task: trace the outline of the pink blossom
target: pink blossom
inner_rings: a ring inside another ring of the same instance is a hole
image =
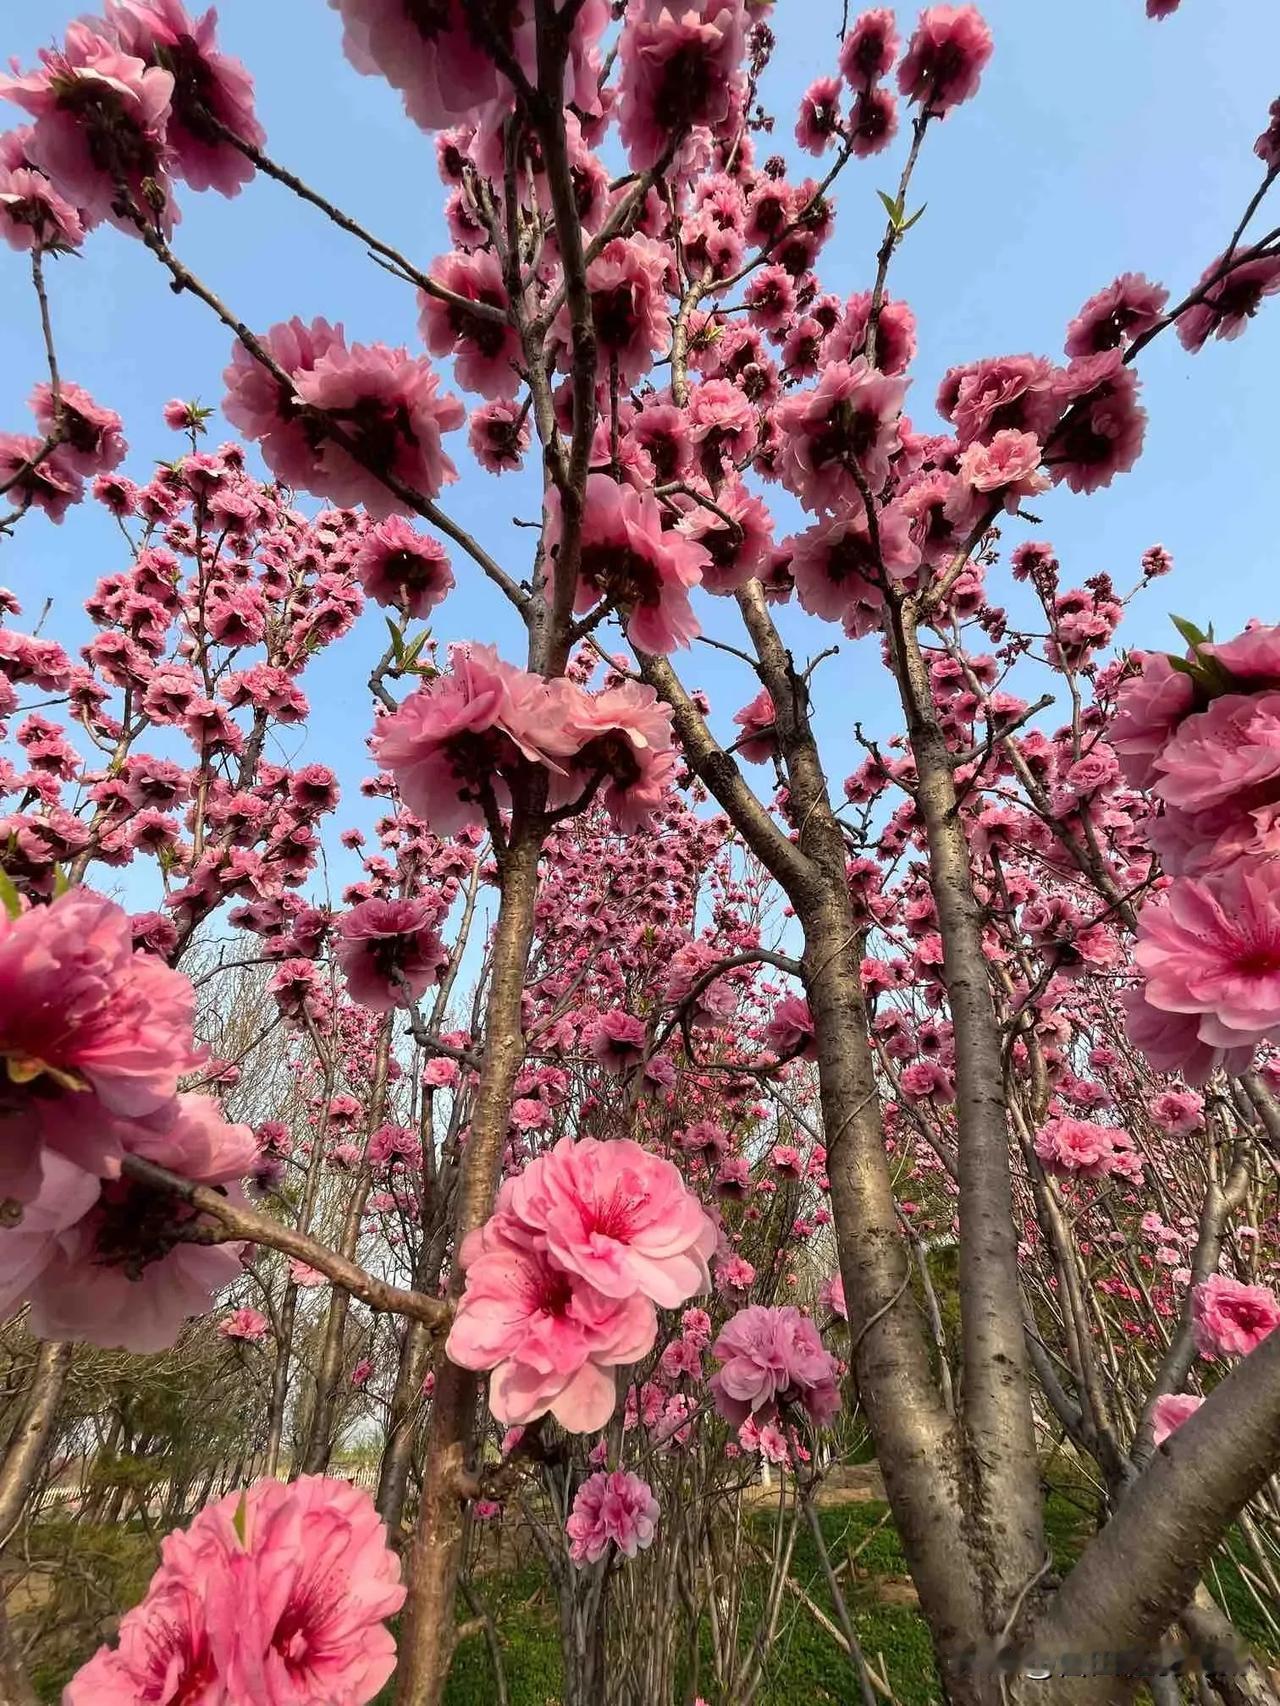
[[[8,1072],[0,1084],[0,1195],[29,1203],[39,1188],[42,1150],[48,1145],[96,1176],[116,1173],[122,1148],[131,1147],[130,1124],[171,1108],[179,1077],[196,1063],[192,1039],[194,994],[188,980],[153,956],[135,952],[129,916],[115,904],[86,889],[76,887],[51,903],[11,917],[0,908],[0,1058]]]
[[[424,619],[455,585],[445,548],[434,538],[420,534],[405,520],[394,515],[369,528],[354,566],[367,595],[380,605],[398,608],[408,617]]]
[[[200,1217],[173,1195],[124,1178],[99,1180],[50,1151],[45,1158],[41,1190],[16,1227],[0,1231],[0,1314],[28,1300],[30,1329],[37,1337],[76,1340],[148,1354],[174,1344],[186,1316],[208,1312],[214,1295],[239,1272],[238,1246],[206,1246],[181,1240],[181,1228]],[[131,1149],[200,1184],[234,1187],[253,1168],[258,1147],[248,1126],[227,1126],[212,1098],[188,1093],[166,1107],[154,1130],[133,1129]]]
[[[852,362],[836,362],[827,367],[816,389],[794,393],[779,405],[775,415],[782,442],[777,469],[782,482],[810,511],[836,510],[840,505],[861,503],[858,484],[848,470],[848,461],[856,462],[866,485],[876,492],[888,477],[890,457],[899,447],[901,412],[906,382],[880,374],[861,357]]]
[[[1025,498],[1046,490],[1051,482],[1048,477],[1039,471],[1042,451],[1039,441],[1030,433],[1006,429],[995,433],[987,444],[975,442],[966,447],[959,458],[958,472],[962,480],[975,491],[988,496],[994,494],[1000,497],[1003,508],[1012,513]]]
[[[566,775],[553,779],[552,803],[567,803],[580,796],[593,777],[600,777],[600,797],[614,824],[623,831],[634,831],[648,822],[668,797],[676,769],[671,708],[660,703],[653,687],[628,681],[590,697],[575,691],[569,700],[565,721],[566,743],[571,740],[575,749],[560,761]]]
[[[86,21],[69,25],[62,50],[42,50],[40,71],[0,78],[0,97],[15,102],[36,120],[25,147],[29,162],[47,174],[58,192],[79,210],[86,226],[108,219],[130,234],[136,229],[130,216],[114,212],[121,180],[142,220],[156,218],[167,237],[178,217],[166,171],[165,133],[175,81],[170,71],[147,67],[142,59],[121,50]]]
[[[777,1003],[766,1026],[765,1039],[778,1056],[817,1059],[815,1022],[808,1002],[803,996],[787,996]]]
[[[374,1370],[374,1364],[368,1357],[360,1359],[354,1366],[351,1376],[351,1384],[358,1389],[363,1389],[368,1382]]]
[[[1251,696],[1231,694],[1214,699],[1205,711],[1184,718],[1154,762],[1153,791],[1169,805],[1188,812],[1203,812],[1236,801],[1262,804],[1280,792],[1280,695],[1280,691]]]
[[[425,899],[369,900],[359,904],[340,919],[336,959],[346,978],[350,998],[378,1013],[409,1005],[437,980],[449,957],[435,927],[441,911],[437,902]]]
[[[699,583],[708,554],[677,531],[664,531],[662,512],[656,499],[595,473],[587,481],[575,609],[581,613],[592,609],[598,597],[605,598],[621,611],[628,639],[644,650],[663,654],[688,643],[700,631],[689,601],[689,589]],[[547,545],[554,562],[562,527],[557,490],[553,486],[548,497]]]
[[[33,507],[43,511],[54,524],[61,524],[69,508],[83,499],[84,488],[80,477],[61,456],[58,448],[49,453],[45,440],[31,435],[0,433],[0,485],[5,488],[7,503],[22,509]]]
[[[526,413],[517,403],[500,399],[483,405],[472,412],[469,421],[468,440],[469,446],[479,465],[487,471],[496,474],[518,468],[531,442],[531,430]]]
[[[639,1062],[643,1055],[647,1042],[647,1034],[642,1020],[621,1010],[613,1010],[603,1014],[593,1022],[586,1039],[593,1057],[608,1071],[618,1073],[625,1071]]]
[[[1129,1134],[1122,1129],[1066,1116],[1052,1118],[1035,1133],[1035,1153],[1049,1170],[1062,1176],[1095,1179],[1118,1175],[1139,1183],[1143,1164]]]
[[[941,118],[977,92],[983,71],[993,51],[991,31],[974,5],[937,5],[923,10],[898,71],[899,88],[905,97],[920,104],[931,115]]]
[[[1131,469],[1141,452],[1145,435],[1146,411],[1137,404],[1138,380],[1133,371],[1124,365],[1120,351],[1114,349],[1073,359],[1058,387],[1061,401],[1070,405],[1062,424],[1047,447],[1046,462],[1055,481],[1064,481],[1073,491],[1087,493],[1109,485],[1116,474]]]
[[[469,254],[453,252],[434,263],[430,276],[453,296],[495,310],[499,317],[469,311],[459,302],[420,292],[420,330],[429,350],[436,356],[453,355],[457,383],[490,399],[513,398],[520,388],[521,345],[518,332],[508,321],[508,305],[500,260],[491,250]]]
[[[601,1560],[612,1542],[628,1559],[651,1544],[661,1509],[648,1484],[635,1474],[619,1469],[610,1473],[596,1472],[579,1486],[566,1527],[572,1562],[580,1567]]]
[[[801,606],[811,614],[830,620],[842,620],[850,637],[859,637],[877,629],[884,606],[884,573],[900,581],[919,565],[920,553],[910,533],[909,517],[901,506],[889,505],[877,513],[877,541],[873,542],[865,517],[849,507],[836,518],[817,522],[792,540],[791,571]]]
[[[1125,273],[1089,299],[1068,325],[1065,353],[1070,357],[1093,355],[1111,349],[1119,348],[1148,331],[1160,321],[1168,299],[1168,291],[1163,287],[1153,284],[1141,274]]]
[[[1280,627],[1253,623],[1231,641],[1206,643],[1197,649],[1201,657],[1213,659],[1227,670],[1238,684],[1255,687],[1280,687]]]
[[[543,1239],[551,1259],[607,1297],[622,1299],[641,1293],[662,1307],[675,1307],[710,1287],[708,1262],[715,1247],[715,1229],[671,1163],[654,1156],[630,1139],[598,1140],[562,1138],[549,1153],[536,1160],[512,1184],[509,1196],[510,1211]]]
[[[188,16],[180,0],[107,0],[107,19],[122,49],[150,65],[173,73],[172,107],[165,131],[166,156],[174,172],[197,191],[212,189],[233,197],[252,176],[255,168],[245,154],[217,134],[218,124],[252,147],[261,148],[267,138],[253,111],[253,80],[241,62],[219,51],[215,43],[217,13],[211,9],[196,21]]]
[[[652,1303],[639,1292],[623,1299],[607,1297],[557,1265],[539,1246],[541,1240],[512,1215],[505,1212],[514,1180],[503,1185],[494,1217],[464,1242],[460,1260],[466,1271],[466,1284],[445,1348],[452,1362],[477,1370],[491,1370],[489,1401],[494,1418],[505,1425],[523,1425],[550,1411],[569,1432],[592,1432],[606,1424],[616,1404],[614,1366],[637,1361],[651,1349],[658,1329]]]
[[[888,8],[877,8],[861,13],[856,19],[843,40],[839,57],[840,70],[852,89],[860,89],[886,75],[892,67],[900,45],[893,12]]]
[[[87,478],[114,470],[124,458],[127,448],[122,432],[123,421],[118,414],[97,404],[81,387],[64,381],[60,388],[58,404],[55,408],[51,385],[36,385],[29,403],[40,431],[48,436],[60,429],[63,437],[58,452],[64,466]]]
[[[949,370],[941,383],[936,404],[941,416],[954,424],[961,448],[977,439],[986,440],[1002,429],[1028,432],[1043,442],[1058,416],[1058,370],[1044,358],[1022,355],[986,359]]]
[[[163,1567],[153,1578],[144,1601],[121,1618],[116,1648],[102,1647],[70,1680],[62,1697],[64,1706],[173,1706],[189,1701],[221,1706],[228,1701],[221,1664],[230,1644],[228,1611],[238,1596],[232,1573],[232,1546],[205,1544],[199,1578],[190,1571]],[[211,1635],[211,1624],[220,1635],[216,1656]]]
[[[1272,255],[1253,258],[1252,251],[1238,251],[1230,268],[1219,281],[1208,286],[1200,303],[1188,309],[1178,317],[1176,328],[1179,339],[1185,348],[1194,353],[1204,347],[1211,336],[1225,341],[1239,337],[1266,297],[1280,292],[1280,256]],[[1222,269],[1223,261],[1220,257],[1202,274],[1202,286]]]
[[[819,1293],[819,1305],[829,1309],[842,1320],[848,1321],[848,1313],[842,1274],[838,1271],[824,1281]]]
[[[58,192],[43,173],[24,167],[9,169],[0,166],[0,232],[11,247],[22,252],[38,247],[73,250],[83,243],[84,229],[77,209]]]
[[[435,130],[473,117],[477,108],[495,99],[501,87],[495,65],[467,24],[466,0],[443,0],[438,7],[411,9],[400,0],[329,0],[344,23],[343,48],[350,62],[364,75],[381,74],[402,94],[407,115],[424,130]]]
[[[744,730],[734,747],[748,762],[759,763],[768,762],[778,751],[775,723],[775,707],[767,689],[763,689],[751,703],[735,714],[733,722]]]
[[[741,0],[696,0],[692,5],[669,8],[663,0],[643,0],[629,10],[620,41],[618,94],[621,137],[633,171],[647,171],[696,125],[715,129],[730,117],[739,84],[745,25],[745,8]]]
[[[317,455],[318,468],[308,488],[337,505],[363,505],[375,519],[403,511],[402,502],[366,463],[430,499],[457,477],[457,470],[442,448],[442,434],[459,428],[465,421],[465,408],[457,398],[439,391],[438,377],[429,362],[383,344],[344,346],[340,341],[331,344],[310,369],[293,374],[297,397],[305,404],[330,415],[352,440],[360,460],[329,436],[321,441]]]
[[[899,124],[897,100],[891,91],[878,86],[859,92],[854,102],[848,125],[850,151],[858,158],[868,158],[883,151],[896,136]]]
[[[1201,1129],[1204,1123],[1204,1098],[1196,1092],[1171,1090],[1161,1093],[1150,1103],[1151,1118],[1161,1130],[1172,1136],[1184,1136]]]
[[[670,334],[665,287],[670,252],[652,239],[639,235],[611,240],[592,261],[587,272],[601,373],[607,379],[615,361],[621,386],[632,387],[650,371],[655,354],[667,346]],[[561,365],[568,366],[571,343],[569,312],[566,306],[554,327],[563,352]]]
[[[1195,1016],[1197,1041],[1212,1049],[1249,1050],[1261,1041],[1280,1041],[1280,858],[1239,863],[1201,878],[1177,877],[1163,896],[1143,907],[1134,959],[1147,978],[1143,999],[1149,1007],[1185,1020]]]
[[[491,646],[453,647],[450,672],[422,686],[376,725],[372,744],[379,762],[391,772],[407,806],[440,836],[455,834],[469,825],[484,826],[486,800],[500,807],[510,802],[510,787],[538,763],[558,768],[558,759],[574,749],[574,737],[566,730],[562,703],[539,678],[504,663]]]
[[[222,410],[229,422],[258,444],[270,471],[289,485],[309,490],[319,476],[318,444],[314,432],[303,418],[296,393],[283,393],[277,379],[238,342],[223,376],[227,391]],[[273,360],[292,380],[315,367],[317,361],[333,347],[343,347],[343,329],[317,317],[308,326],[297,317],[273,327],[258,340]]]
[[[823,77],[813,81],[802,98],[795,133],[797,144],[813,155],[821,155],[829,148],[834,137],[839,134],[841,83],[837,77]]]
[[[1194,690],[1189,676],[1175,669],[1165,653],[1135,653],[1134,660],[1141,666],[1138,674],[1127,677],[1118,694],[1116,713],[1108,731],[1111,747],[1117,752],[1121,770],[1132,787],[1149,788],[1156,777],[1155,763],[1194,704]]]
[[[329,1283],[326,1275],[298,1258],[291,1258],[289,1262],[290,1278],[294,1285],[303,1289],[316,1289]]]
[[[813,1322],[795,1308],[752,1305],[741,1309],[726,1325],[710,1350],[723,1366],[709,1381],[719,1413],[736,1426],[750,1418],[767,1421],[778,1415],[779,1405],[795,1402],[802,1405],[819,1427],[829,1422],[840,1408],[837,1363],[824,1349]]]
[[[1248,1355],[1280,1325],[1280,1301],[1270,1288],[1260,1285],[1248,1285],[1222,1275],[1213,1275],[1192,1289],[1192,1321],[1197,1348],[1202,1356],[1218,1358]]]
[[[242,1307],[223,1319],[219,1324],[217,1331],[223,1337],[251,1342],[259,1342],[270,1333],[270,1321],[261,1312],[249,1307]]]
[[[1151,1418],[1153,1445],[1160,1447],[1204,1403],[1203,1398],[1193,1394],[1163,1394],[1155,1400],[1151,1408]]]

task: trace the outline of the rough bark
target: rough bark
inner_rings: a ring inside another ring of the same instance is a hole
[[[72,1356],[72,1345],[44,1341],[39,1348],[24,1409],[8,1443],[3,1463],[0,1467],[0,1550],[4,1547],[21,1516],[26,1499],[38,1473],[51,1436]]]
[[[396,1696],[397,1706],[440,1706],[454,1644],[456,1588],[467,1526],[461,1488],[473,1446],[479,1382],[471,1372],[441,1359],[428,1435],[424,1490],[409,1559],[409,1594],[405,1608]],[[485,1016],[485,1049],[458,1189],[454,1226],[455,1247],[488,1217],[498,1179],[514,1083],[525,1052],[520,1017],[524,975],[532,940],[540,841],[532,831],[514,832],[501,862],[502,898],[493,943],[491,977]],[[463,1275],[455,1262],[450,1288],[454,1295],[460,1293]]]
[[[1024,1339],[1001,1038],[983,950],[983,916],[973,888],[968,844],[960,814],[947,742],[934,712],[930,680],[911,612],[903,609],[900,621],[889,621],[890,649],[916,767],[916,802],[927,836],[930,881],[944,953],[943,976],[955,1038],[959,1220],[959,1276],[963,1365],[962,1406],[966,1452],[971,1473],[969,1527],[974,1563],[983,1575],[989,1628],[1000,1628],[1009,1609],[1045,1559],[1045,1540],[1028,1362]]]

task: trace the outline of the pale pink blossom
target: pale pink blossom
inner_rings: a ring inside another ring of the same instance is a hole
[[[270,1321],[261,1312],[250,1307],[243,1307],[236,1310],[219,1322],[217,1330],[220,1335],[226,1338],[258,1343],[270,1333]]]
[[[1280,793],[1280,691],[1251,695],[1230,694],[1214,699],[1205,711],[1184,718],[1154,762],[1153,791],[1168,804],[1189,812],[1204,812],[1236,799],[1260,804]]]
[[[1192,1394],[1164,1394],[1156,1399],[1151,1409],[1151,1417],[1153,1444],[1157,1447],[1162,1446],[1205,1401],[1202,1397]]]
[[[640,1293],[662,1307],[675,1307],[710,1287],[708,1263],[716,1245],[715,1227],[684,1183],[676,1167],[629,1140],[562,1139],[513,1181],[509,1196],[510,1211],[543,1239],[551,1259],[604,1295],[621,1299]]]
[[[39,1188],[42,1151],[49,1146],[96,1176],[118,1172],[119,1157],[130,1142],[130,1124],[171,1108],[180,1076],[197,1062],[192,1037],[194,994],[189,980],[151,955],[135,952],[129,915],[99,894],[75,887],[51,903],[11,916],[0,907],[0,1174],[0,1196],[30,1202]]]
[[[1148,1007],[1185,1021],[1195,1018],[1197,1041],[1213,1050],[1250,1050],[1261,1041],[1280,1041],[1280,859],[1240,862],[1199,878],[1176,877],[1164,895],[1142,908],[1134,959],[1147,978],[1143,997]]]
[[[551,803],[568,803],[579,797],[594,778],[599,778],[599,796],[615,826],[626,832],[634,831],[646,824],[669,796],[676,770],[671,708],[659,702],[653,687],[629,681],[589,696],[575,689],[566,696],[565,734],[575,747],[560,760],[565,775],[552,778]]]
[[[83,243],[84,229],[77,209],[60,194],[44,174],[33,169],[20,166],[9,169],[0,166],[0,232],[11,247],[20,251],[42,248],[76,249]]]
[[[612,1542],[628,1559],[651,1544],[661,1509],[648,1484],[635,1474],[619,1469],[611,1473],[597,1472],[580,1484],[566,1526],[572,1562],[580,1567],[601,1560]]]
[[[181,1232],[200,1215],[174,1194],[124,1178],[99,1180],[51,1152],[45,1156],[42,1189],[15,1227],[0,1230],[0,1315],[24,1301],[30,1302],[29,1328],[38,1338],[74,1340],[150,1354],[173,1345],[187,1316],[208,1312],[215,1293],[236,1278],[240,1246],[184,1242]],[[257,1157],[257,1144],[248,1126],[227,1124],[211,1097],[188,1093],[167,1106],[150,1132],[138,1123],[129,1145],[138,1154],[200,1184],[226,1188],[233,1201]]]
[[[623,1299],[607,1297],[553,1262],[534,1233],[505,1210],[514,1181],[504,1183],[493,1218],[465,1241],[460,1257],[467,1281],[446,1344],[446,1354],[462,1367],[491,1371],[489,1398],[491,1413],[503,1425],[524,1425],[549,1411],[569,1432],[592,1432],[606,1424],[616,1405],[615,1366],[636,1361],[651,1350],[658,1331],[653,1304],[640,1293]]]
[[[1280,1300],[1270,1288],[1260,1285],[1248,1285],[1222,1275],[1213,1275],[1192,1289],[1192,1319],[1197,1348],[1203,1356],[1218,1358],[1248,1355],[1280,1325]]]
[[[123,423],[119,414],[96,403],[85,389],[63,380],[56,407],[50,384],[37,384],[31,395],[30,406],[38,428],[48,437],[59,429],[63,437],[57,454],[65,467],[86,478],[114,470],[123,461],[127,448],[122,431]]]

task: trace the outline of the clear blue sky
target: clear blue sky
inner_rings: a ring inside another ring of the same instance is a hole
[[[1280,88],[1280,7],[1272,0],[1189,0],[1171,20],[1150,23],[1140,0],[987,0],[996,46],[979,97],[930,133],[912,205],[929,204],[897,262],[891,288],[915,307],[922,341],[909,408],[919,426],[932,421],[932,396],[942,369],[961,359],[1031,350],[1059,357],[1066,322],[1087,296],[1122,270],[1143,270],[1180,296],[1220,250],[1261,173],[1251,147]],[[1228,631],[1252,615],[1277,618],[1275,395],[1280,365],[1280,300],[1268,304],[1242,339],[1188,358],[1172,337],[1160,338],[1140,365],[1151,419],[1146,451],[1135,471],[1091,499],[1056,492],[1037,503],[1071,585],[1102,569],[1128,585],[1144,547],[1159,539],[1173,550],[1178,570],[1148,597],[1122,635],[1129,644],[1166,644],[1169,607]],[[338,17],[320,0],[223,0],[220,37],[254,72],[270,152],[424,265],[447,247],[431,141],[402,118],[397,96],[379,80],[358,77],[340,54]],[[198,302],[173,296],[141,244],[106,229],[53,271],[53,307],[63,372],[125,415],[134,477],[181,447],[159,416],[172,395],[218,402],[230,338]],[[344,320],[351,337],[416,344],[414,295],[368,261],[360,247],[273,183],[259,181],[233,202],[183,191],[177,250],[249,323],[262,327],[293,313]],[[56,601],[48,631],[70,643],[86,637],[79,605],[98,575],[121,567],[119,535],[86,507],[59,529],[31,517],[0,550],[0,575],[33,614],[47,594]],[[376,615],[316,668],[306,754],[336,764],[350,793],[366,767],[359,740],[370,719],[362,684],[383,632]],[[841,0],[779,0],[772,21],[780,42],[766,96],[779,121],[776,140],[803,169],[789,139],[800,92],[814,76],[834,70]],[[824,287],[844,294],[870,284],[882,216],[874,191],[897,182],[900,150],[848,171],[837,196],[837,230],[820,266]],[[538,509],[530,479],[469,474],[461,434],[456,439],[463,480],[446,494],[448,508],[515,572],[526,573],[532,538],[508,523]],[[0,251],[0,424],[26,432],[25,398],[42,367],[25,257]],[[522,655],[515,626],[487,585],[458,562],[459,589],[441,613],[440,635],[494,639],[516,660]],[[4,0],[0,55],[28,63],[83,8],[66,0]],[[888,684],[864,648],[846,648],[848,690],[824,665],[826,730],[846,734],[853,713],[858,681],[882,704]],[[682,673],[710,690],[725,717],[752,695],[741,665],[698,647]],[[801,650],[815,650],[836,636],[807,624],[792,629]],[[857,759],[830,762],[836,782]],[[0,127],[21,118],[4,106]]]

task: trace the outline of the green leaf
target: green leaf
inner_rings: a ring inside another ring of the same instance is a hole
[[[61,867],[55,864],[53,873],[54,879],[54,899],[69,891],[72,886],[69,876]]]
[[[878,189],[877,193],[895,229],[899,228],[903,210],[900,198],[890,197],[887,192]]]
[[[0,867],[0,902],[10,919],[16,919],[22,911],[22,903],[18,892],[12,881],[4,870]]]
[[[927,203],[921,206],[906,222],[899,227],[901,235],[906,233],[921,218],[927,207]]]
[[[403,636],[398,626],[388,615],[384,618],[390,635],[394,657],[397,667],[403,666],[404,648]]]
[[[1193,650],[1209,642],[1212,636],[1201,631],[1195,624],[1184,618],[1171,614],[1171,621],[1181,636]]]
[[[247,1504],[246,1495],[242,1493],[235,1512],[233,1520],[236,1533],[242,1544],[247,1550]]]

